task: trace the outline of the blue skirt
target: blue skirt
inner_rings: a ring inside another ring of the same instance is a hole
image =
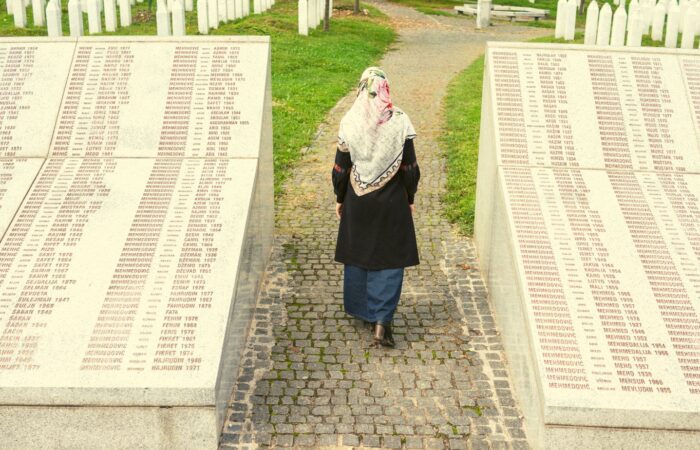
[[[344,267],[344,306],[346,313],[366,321],[383,324],[391,324],[401,293],[404,268],[369,270],[347,264]]]

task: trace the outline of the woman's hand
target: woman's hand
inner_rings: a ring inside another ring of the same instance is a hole
[[[409,206],[412,216],[415,212],[415,206],[414,204],[410,204]]]
[[[336,203],[336,207],[335,209],[337,218],[340,219],[341,217],[343,206],[343,204],[341,203]]]

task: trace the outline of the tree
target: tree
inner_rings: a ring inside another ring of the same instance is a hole
[[[360,9],[359,4],[360,6],[360,2],[359,0],[355,0],[354,3],[353,13],[355,14],[359,14],[360,13]]]
[[[330,13],[330,0],[325,0],[324,17],[324,25],[323,29],[324,33],[329,31]]]

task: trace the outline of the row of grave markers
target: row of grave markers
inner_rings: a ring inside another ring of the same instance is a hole
[[[102,15],[104,13],[104,31],[113,32],[117,30],[118,26],[125,27],[132,25],[131,7],[136,4],[136,0],[68,0],[68,7],[70,36],[84,36],[83,13],[88,15],[88,34],[94,34],[103,32]],[[58,37],[63,35],[62,24],[62,12],[60,0],[49,0],[48,6],[44,0],[7,0],[7,13],[13,15],[14,27],[23,28],[27,26],[27,7],[31,4],[33,17],[35,26],[47,26],[49,36]],[[218,28],[219,24],[245,17],[250,15],[250,0],[199,0],[197,4],[197,20],[199,33],[206,34],[213,28]],[[185,35],[185,11],[194,11],[194,0],[157,0],[156,19],[158,36],[166,36],[170,35],[181,36]],[[253,10],[255,14],[263,13],[271,8],[276,0],[253,0]],[[145,0],[137,0],[141,3]],[[119,11],[117,16],[117,6]]]
[[[606,3],[599,9],[597,3],[593,0],[587,10],[584,43],[590,45],[602,45],[639,47],[642,43],[642,35],[651,35],[652,40],[658,42],[664,41],[665,48],[677,48],[678,34],[682,32],[681,48],[690,49],[694,47],[695,36],[700,34],[700,2],[694,1],[681,0],[680,4],[673,0],[660,0],[656,3],[652,0],[632,1],[629,5],[629,14],[625,9],[625,5],[621,4],[613,14],[610,5]]]
[[[700,0],[688,0],[632,0],[627,11],[624,1],[614,1],[618,5],[614,15],[610,4],[605,3],[600,8],[596,0],[592,0],[587,7],[584,44],[589,45],[638,47],[642,45],[642,36],[651,35],[652,40],[659,42],[663,41],[666,47],[673,48],[677,47],[678,34],[682,32],[681,48],[693,48],[695,36],[700,35]],[[559,0],[556,20],[555,37],[570,40],[574,40],[577,10],[580,6],[580,0]]]
[[[316,29],[323,21],[325,13],[325,0],[298,0],[298,33],[301,35],[308,36],[310,28]],[[329,0],[329,19],[332,15],[333,9],[333,0]]]

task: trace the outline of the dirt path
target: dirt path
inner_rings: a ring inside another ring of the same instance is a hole
[[[222,448],[294,447],[299,448],[404,448],[427,449],[527,448],[519,411],[513,399],[501,345],[469,239],[459,236],[445,220],[440,199],[445,187],[445,164],[436,142],[442,121],[441,105],[448,82],[483,52],[486,40],[526,40],[551,31],[503,24],[482,32],[474,29],[473,20],[420,14],[411,9],[379,1],[374,4],[391,17],[399,32],[399,40],[381,63],[391,82],[392,99],[410,115],[418,133],[416,148],[422,175],[416,202],[416,224],[422,265],[406,271],[403,295],[395,318],[396,350],[369,348],[370,330],[342,313],[342,266],[332,261],[337,227],[333,210],[334,200],[330,179],[337,125],[352,101],[352,93],[340,102],[328,116],[277,205],[275,242],[238,381],[229,406],[229,418],[222,437]]]

